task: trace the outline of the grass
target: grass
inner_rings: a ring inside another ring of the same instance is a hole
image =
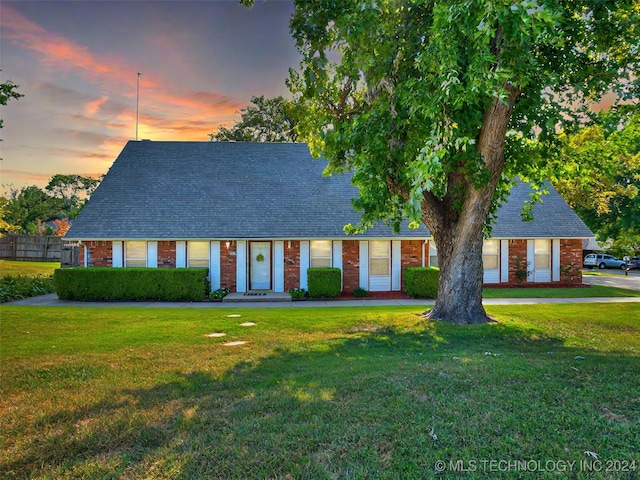
[[[0,260],[0,303],[8,302],[45,294],[54,292],[53,271],[61,265],[56,262],[29,262]]]
[[[592,285],[588,287],[578,288],[487,288],[483,289],[483,298],[584,298],[607,297],[640,297],[640,291],[631,290],[614,287],[596,285]]]
[[[60,267],[60,262],[30,262],[22,261],[0,260],[0,277],[20,275],[44,275],[46,276],[53,275],[55,269]]]
[[[487,309],[499,322],[480,326],[458,327],[422,319],[421,310],[410,307],[295,309],[189,309],[0,307],[0,478],[454,478],[453,467],[471,469],[460,478],[638,478],[640,463],[640,325],[635,304],[496,306]],[[532,473],[506,469],[500,462],[540,461],[542,466]],[[595,452],[601,465],[584,453]],[[225,337],[207,337],[211,333],[226,333]],[[564,475],[551,470],[565,466]],[[230,347],[226,342],[247,342]],[[240,326],[249,320],[256,326]]]

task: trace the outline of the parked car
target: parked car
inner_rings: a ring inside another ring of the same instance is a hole
[[[611,255],[601,254],[589,254],[584,257],[583,266],[587,268],[592,268],[597,267],[601,269],[608,268],[615,268],[626,269],[626,264],[623,260],[619,260]]]
[[[630,259],[626,260],[626,264],[628,269],[640,269],[640,257],[631,257]]]

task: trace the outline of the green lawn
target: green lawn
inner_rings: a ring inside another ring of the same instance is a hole
[[[28,275],[52,275],[55,269],[60,267],[60,262],[28,262],[22,261],[0,260],[0,277],[23,274]]]
[[[586,287],[570,288],[487,288],[483,289],[483,298],[583,298],[606,297],[640,297],[640,291],[636,291],[613,287],[594,285]]]
[[[585,478],[639,478],[640,469],[640,322],[635,304],[493,306],[487,310],[499,320],[489,325],[461,327],[425,320],[417,308],[219,309],[74,308],[0,307],[0,478],[322,478]],[[470,470],[456,476],[449,471],[455,467]],[[584,452],[596,452],[600,464]],[[213,333],[226,333],[225,337],[207,337]]]

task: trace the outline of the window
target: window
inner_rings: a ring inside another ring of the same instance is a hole
[[[390,275],[390,241],[369,241],[369,253],[370,261],[369,259],[370,275],[381,276],[386,276]]]
[[[209,242],[203,241],[190,241],[187,243],[188,265],[189,268],[209,268],[209,254],[210,246]]]
[[[437,252],[437,248],[433,240],[429,242],[429,266],[436,267],[440,266],[439,265]]]
[[[331,267],[331,259],[332,241],[310,241],[310,267],[314,268]]]
[[[125,267],[147,267],[147,243],[144,241],[125,241]]]
[[[492,240],[485,240],[483,244],[483,268],[486,270],[497,270],[499,267],[499,247],[500,245],[499,240]]]
[[[543,270],[550,269],[551,249],[551,244],[550,240],[546,239],[536,239],[534,242],[534,268],[537,270]]]

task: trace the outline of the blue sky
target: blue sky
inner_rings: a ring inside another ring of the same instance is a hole
[[[1,182],[3,186],[45,185],[50,177],[57,173],[97,176],[106,172],[126,142],[135,138],[135,124],[137,72],[141,72],[139,110],[139,137],[154,140],[185,140],[208,141],[207,134],[237,119],[240,108],[247,105],[252,95],[289,96],[285,83],[289,68],[297,66],[299,59],[288,25],[293,9],[292,2],[283,0],[257,1],[253,9],[246,9],[234,1],[3,1],[0,5],[0,80],[16,82],[25,97],[2,108],[4,127],[0,132]]]

